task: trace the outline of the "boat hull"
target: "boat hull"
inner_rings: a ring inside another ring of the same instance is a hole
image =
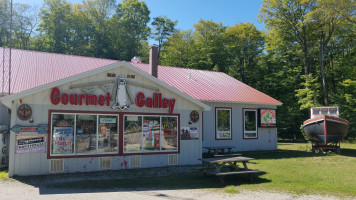
[[[314,142],[318,144],[321,144],[326,145],[329,143],[337,143],[347,135],[348,131],[349,122],[346,120],[337,117],[333,117],[325,115],[323,116],[311,119],[308,120],[303,123],[303,127],[306,134],[309,139]]]

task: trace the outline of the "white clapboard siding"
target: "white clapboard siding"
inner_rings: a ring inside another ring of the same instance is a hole
[[[110,70],[68,83],[58,86],[61,92],[71,93],[83,93],[80,88],[69,90],[70,86],[73,85],[106,80],[115,80],[120,75],[126,76],[128,74],[135,75],[135,81],[142,84],[159,88],[162,96],[169,99],[174,98],[176,102],[173,114],[180,114],[180,122],[179,127],[197,127],[200,135],[199,140],[180,140],[180,151],[178,155],[178,165],[189,165],[200,164],[199,160],[202,155],[202,108],[172,91],[167,89],[145,77],[138,74],[133,71],[126,68],[119,68]],[[61,110],[97,112],[114,112],[110,106],[96,106],[62,105],[61,103],[57,105],[53,105],[50,100],[51,88],[37,93],[22,97],[22,103],[30,105],[32,109],[33,113],[32,117],[35,122],[23,121],[18,119],[15,112],[21,104],[19,100],[15,100],[12,105],[11,120],[10,128],[16,124],[24,126],[31,126],[41,124],[48,124],[48,114],[49,110]],[[9,161],[10,165],[9,172],[9,176],[18,175],[32,175],[45,174],[49,173],[51,168],[49,159],[47,159],[47,152],[43,153],[37,153],[15,154],[15,133],[11,131],[11,142],[9,152]],[[63,169],[64,173],[86,172],[101,170],[99,157],[93,158],[63,158],[64,164]],[[168,154],[144,155],[140,155],[140,167],[144,168],[149,167],[169,166]],[[110,162],[112,170],[131,168],[129,156],[112,156]],[[168,113],[168,109],[150,108],[139,108],[134,104],[128,112],[151,113]],[[129,91],[134,101],[138,92],[142,92],[148,95],[152,94],[153,91],[145,88],[129,85]],[[198,110],[200,117],[199,123],[189,124],[190,118],[190,114],[192,110]],[[98,88],[93,94],[106,94]],[[107,77],[107,73],[112,73],[116,74],[116,78]],[[115,109],[115,112],[120,113],[121,111]],[[180,129],[177,133],[180,134]]]
[[[214,146],[234,146],[233,151],[244,151],[267,150],[277,150],[277,128],[258,128],[258,139],[243,139],[243,109],[250,108],[254,109],[263,108],[268,108],[275,109],[277,106],[271,106],[250,104],[228,103],[205,103],[211,107],[211,111],[203,113],[203,124],[204,138],[202,143],[204,147]],[[215,127],[216,123],[215,114],[215,107],[224,108],[231,108],[232,122],[232,140],[215,140]]]

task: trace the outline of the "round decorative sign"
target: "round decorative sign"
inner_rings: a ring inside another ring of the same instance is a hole
[[[190,115],[191,122],[195,123],[198,122],[199,118],[199,113],[195,110],[193,110]]]
[[[19,119],[23,120],[27,120],[31,117],[32,113],[32,110],[30,106],[26,104],[24,104],[20,106],[17,111],[17,115]]]

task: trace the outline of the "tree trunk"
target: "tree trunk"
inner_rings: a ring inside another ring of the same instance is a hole
[[[244,63],[244,59],[242,57],[240,60],[240,73],[241,79],[243,83],[246,83],[245,80]]]
[[[326,44],[324,40],[325,40],[325,36],[323,32],[321,35],[319,50],[319,60],[321,69],[322,83],[323,87],[324,101],[325,106],[327,106],[329,105],[328,96],[328,91],[326,83],[325,66],[325,57],[324,53]]]
[[[307,77],[309,74],[309,65],[307,57],[308,51],[307,47],[306,40],[304,41],[303,54],[304,54],[303,58],[303,62],[304,66],[305,74]]]

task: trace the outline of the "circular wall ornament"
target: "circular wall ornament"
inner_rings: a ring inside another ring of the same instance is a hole
[[[190,116],[191,122],[195,123],[198,122],[199,118],[199,114],[198,111],[194,110],[190,113]]]
[[[32,110],[30,106],[26,104],[22,104],[22,106],[21,104],[17,111],[17,115],[19,119],[23,120],[27,120],[31,117],[32,113]]]

